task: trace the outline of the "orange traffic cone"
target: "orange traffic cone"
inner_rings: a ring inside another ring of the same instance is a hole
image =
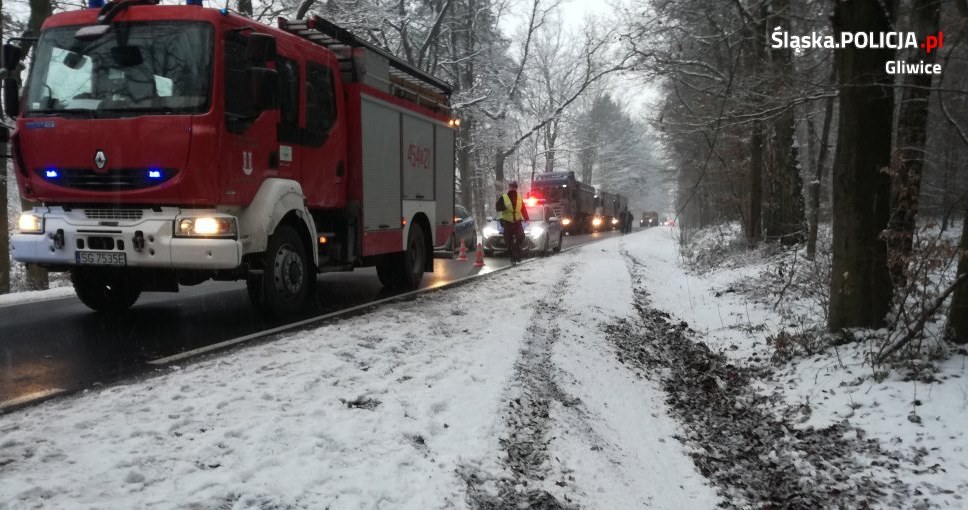
[[[459,261],[468,261],[466,243],[465,245],[465,240],[462,239],[461,242],[459,251],[459,255],[457,259]]]
[[[483,247],[482,243],[478,243],[477,245],[476,260],[473,267],[483,267],[485,266],[484,262],[484,258]]]

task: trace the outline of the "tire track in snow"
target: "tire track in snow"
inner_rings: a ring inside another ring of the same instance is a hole
[[[899,477],[898,468],[902,460],[881,449],[877,440],[864,439],[863,431],[850,426],[846,421],[821,429],[800,429],[769,411],[769,397],[756,392],[749,383],[762,374],[751,368],[733,365],[725,356],[713,352],[704,343],[691,339],[696,335],[686,323],[652,307],[642,273],[643,263],[622,249],[632,278],[638,322],[621,321],[608,327],[607,332],[622,363],[644,370],[648,376],[658,378],[666,393],[670,412],[684,427],[682,442],[693,448],[692,459],[699,471],[716,485],[724,499],[723,505],[732,508],[869,508],[883,505],[919,507],[921,502],[911,500],[911,488]]]
[[[574,405],[555,383],[552,350],[554,342],[560,335],[557,319],[561,314],[561,305],[567,283],[574,269],[574,264],[563,267],[561,276],[545,297],[533,304],[534,310],[515,369],[505,415],[505,436],[499,439],[501,464],[507,475],[497,478],[467,468],[461,474],[468,487],[468,503],[473,508],[485,510],[515,508],[544,509],[563,509],[575,507],[567,494],[561,494],[561,500],[547,490],[547,480],[555,476],[562,478],[555,482],[555,487],[571,487],[573,480],[566,481],[564,473],[554,473],[548,447],[553,438],[549,436],[552,404],[556,400],[567,406]]]

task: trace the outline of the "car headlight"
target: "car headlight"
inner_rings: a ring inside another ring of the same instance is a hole
[[[592,221],[593,226],[600,226],[602,223],[602,219],[598,217],[595,217]]]
[[[498,230],[490,226],[487,226],[482,229],[482,233],[483,237],[491,237],[499,235],[499,234]]]
[[[562,225],[566,226],[571,224],[572,220],[569,218],[563,218],[561,221]]]
[[[619,223],[619,219],[615,218],[613,218],[611,222],[612,222],[613,225],[617,225]]]
[[[175,237],[235,237],[238,231],[235,217],[213,216],[200,216],[198,217],[186,217],[178,218],[175,223]]]
[[[542,227],[538,226],[534,226],[529,229],[526,233],[529,237],[536,238],[540,237],[544,233],[544,229]]]
[[[43,217],[31,212],[23,212],[19,218],[18,223],[18,228],[21,234],[42,234],[44,231],[44,221]]]

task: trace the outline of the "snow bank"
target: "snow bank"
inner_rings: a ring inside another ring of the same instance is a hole
[[[968,450],[968,437],[960,425],[968,420],[968,353],[962,348],[945,359],[918,362],[911,370],[900,368],[891,373],[873,369],[868,361],[873,346],[862,341],[832,348],[776,366],[772,378],[758,383],[762,393],[779,397],[776,412],[795,416],[801,427],[823,428],[842,421],[860,429],[864,439],[876,439],[900,464],[895,476],[907,481],[919,491],[918,499],[929,499],[933,505],[965,506],[961,494],[968,490],[968,463],[962,459]],[[684,268],[674,243],[648,243],[646,238],[633,237],[638,244],[629,250],[652,255],[645,260],[649,282],[647,287],[657,306],[688,322],[715,352],[720,350],[740,363],[770,367],[774,350],[766,341],[783,332],[795,335],[811,327],[823,327],[822,302],[802,294],[789,292],[778,298],[784,301],[774,310],[778,295],[761,290],[763,273],[777,267],[779,258],[790,258],[793,254],[773,253],[773,259],[732,257],[720,267],[703,266],[702,276]],[[728,243],[715,231],[704,234],[704,241],[718,247]],[[673,231],[662,237],[671,240]]]

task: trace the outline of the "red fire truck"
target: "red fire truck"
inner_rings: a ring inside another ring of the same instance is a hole
[[[21,98],[14,79],[3,82],[6,112],[18,119],[11,138],[19,189],[24,198],[43,204],[24,213],[11,240],[15,260],[69,272],[78,297],[93,310],[115,311],[129,308],[143,291],[172,291],[208,280],[245,280],[254,304],[279,317],[299,312],[312,294],[317,273],[374,265],[383,285],[413,289],[433,267],[432,248],[448,238],[453,230],[455,121],[448,106],[451,87],[325,20],[289,21],[280,19],[276,28],[221,10],[192,5],[157,5],[157,0],[124,0],[48,17],[35,45],[30,72]],[[9,43],[3,46],[4,67],[12,73],[22,56],[19,47]]]

